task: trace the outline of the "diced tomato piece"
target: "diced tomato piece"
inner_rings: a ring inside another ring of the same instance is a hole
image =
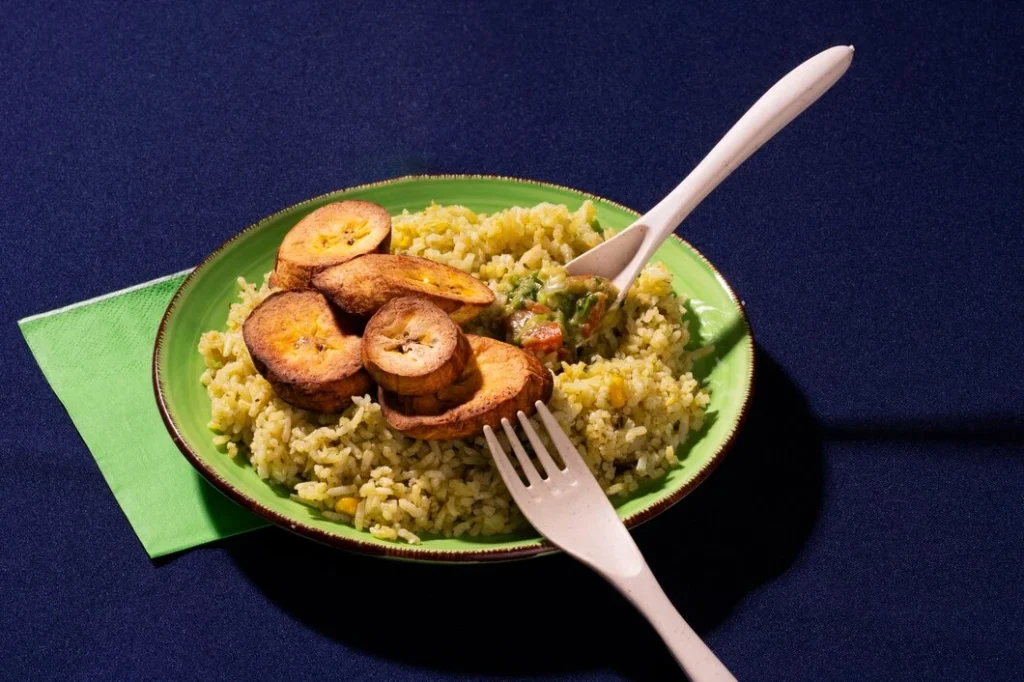
[[[527,301],[525,304],[526,309],[530,312],[536,314],[548,314],[552,312],[551,309],[546,306],[535,301]]]
[[[561,326],[556,322],[546,322],[537,325],[521,336],[522,347],[538,355],[544,355],[559,350],[563,344],[563,337]]]

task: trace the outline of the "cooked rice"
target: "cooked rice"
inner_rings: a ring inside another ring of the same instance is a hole
[[[524,523],[494,467],[482,436],[467,440],[416,441],[391,430],[371,396],[360,397],[340,415],[320,415],[291,407],[278,398],[268,383],[255,370],[242,339],[242,325],[249,312],[272,291],[265,278],[261,287],[239,278],[239,302],[231,306],[225,331],[207,331],[198,345],[207,367],[201,379],[211,400],[213,440],[232,457],[246,456],[261,479],[290,488],[293,498],[317,509],[328,519],[350,524],[379,538],[417,543],[424,534],[452,536],[504,533]],[[615,327],[605,332],[587,357],[573,364],[545,360],[556,371],[550,407],[609,495],[629,495],[644,479],[657,479],[678,463],[675,450],[691,430],[700,429],[709,396],[689,372],[693,357],[685,349],[689,333],[683,320],[684,300],[672,291],[670,272],[660,264],[648,265],[628,294]],[[491,215],[477,214],[463,207],[433,205],[421,212],[393,217],[393,252],[423,256],[477,275],[499,293],[495,307],[474,323],[474,331],[486,331],[498,316],[508,276],[537,270],[558,277],[562,265],[603,240],[593,205],[588,201],[575,211],[549,204],[507,210]]]

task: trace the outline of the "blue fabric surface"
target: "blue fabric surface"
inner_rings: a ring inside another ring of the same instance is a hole
[[[562,556],[515,565],[452,568],[388,563],[339,554],[271,528],[155,563],[146,558],[77,434],[18,336],[15,319],[189,267],[237,230],[284,206],[332,189],[412,172],[513,174],[571,185],[644,210],[672,188],[764,90],[800,61],[833,44],[856,44],[855,64],[834,90],[750,160],[687,220],[681,231],[725,273],[746,303],[759,344],[760,380],[750,420],[728,460],[694,494],[635,534],[671,598],[741,680],[831,679],[1012,680],[1024,679],[1024,274],[1024,134],[1024,16],[1019,2],[743,2],[638,4],[456,3],[72,3],[0,3],[0,196],[3,202],[0,281],[2,401],[0,508],[5,519],[0,562],[0,652],[6,679],[418,679],[544,676],[565,679],[667,679],[675,670],[653,634],[614,591]],[[531,606],[549,592],[551,606]]]

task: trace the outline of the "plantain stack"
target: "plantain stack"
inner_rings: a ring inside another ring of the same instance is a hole
[[[258,371],[270,382],[279,398],[297,407],[318,412],[335,413],[351,404],[353,396],[370,393],[376,380],[382,413],[393,428],[411,437],[437,440],[469,437],[522,411],[532,415],[535,401],[550,399],[553,377],[534,356],[514,346],[489,338],[464,334],[459,327],[493,304],[495,295],[483,282],[457,269],[422,258],[387,254],[391,224],[387,210],[369,202],[345,201],[327,205],[309,214],[287,234],[279,249],[270,283],[286,290],[273,293],[254,309],[243,325],[243,338]],[[361,337],[357,330],[367,317]]]

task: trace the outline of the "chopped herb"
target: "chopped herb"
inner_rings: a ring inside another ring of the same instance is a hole
[[[512,289],[509,295],[509,304],[512,309],[523,308],[528,301],[536,301],[538,293],[543,285],[541,278],[535,273],[529,276],[516,279],[512,281]]]

